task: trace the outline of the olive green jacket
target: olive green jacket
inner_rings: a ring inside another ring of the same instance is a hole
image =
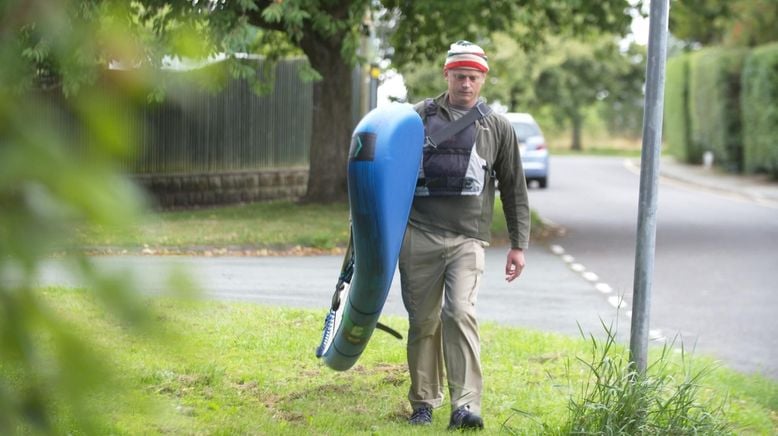
[[[476,133],[476,151],[494,171],[499,190],[512,248],[528,249],[530,228],[530,215],[526,183],[520,158],[518,141],[514,130],[506,118],[493,112],[477,122]],[[414,226],[423,230],[439,233],[452,233],[468,236],[487,242],[491,241],[490,229],[493,215],[495,194],[495,183],[493,179],[486,184],[483,192],[479,196],[414,197],[409,223]],[[438,106],[438,113],[451,121],[447,91],[434,99]],[[422,101],[413,107],[425,120],[425,103]]]

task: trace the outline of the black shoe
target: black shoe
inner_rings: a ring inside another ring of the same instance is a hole
[[[415,409],[410,417],[409,422],[412,425],[430,425],[432,422],[432,408],[428,406],[422,406],[422,407]]]
[[[448,428],[449,430],[470,429],[483,429],[484,426],[482,418],[477,414],[470,412],[468,406],[462,406],[454,411],[451,416],[450,422]]]

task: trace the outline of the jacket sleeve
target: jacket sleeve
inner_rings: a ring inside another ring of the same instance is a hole
[[[530,227],[530,213],[526,181],[524,175],[519,149],[518,141],[515,132],[509,122],[501,116],[495,116],[498,133],[497,155],[495,161],[494,168],[498,182],[499,190],[512,248],[526,249],[529,245]]]

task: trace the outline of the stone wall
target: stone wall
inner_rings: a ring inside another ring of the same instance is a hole
[[[132,176],[150,195],[156,207],[163,209],[172,209],[276,200],[297,200],[305,194],[307,188],[308,170],[307,166],[298,168],[272,169],[248,171],[195,174],[153,174]]]

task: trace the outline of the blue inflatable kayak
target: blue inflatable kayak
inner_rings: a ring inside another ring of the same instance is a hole
[[[409,104],[393,103],[373,110],[366,115],[357,126],[352,137],[348,165],[348,188],[351,223],[351,241],[325,324],[322,341],[316,353],[330,368],[341,371],[351,368],[363,352],[377,324],[391,285],[411,207],[422,153],[424,130],[422,120]]]

